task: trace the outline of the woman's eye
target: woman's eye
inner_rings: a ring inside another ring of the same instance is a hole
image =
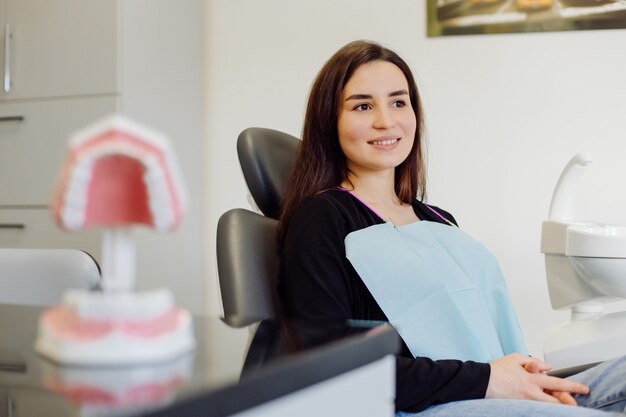
[[[398,108],[402,108],[406,106],[406,102],[403,100],[397,100],[392,103],[392,107]]]
[[[354,110],[361,111],[365,111],[371,109],[371,107],[370,105],[366,103],[363,103],[356,106],[355,106]]]

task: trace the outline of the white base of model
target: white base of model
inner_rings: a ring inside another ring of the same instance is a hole
[[[147,364],[170,360],[190,351],[195,347],[191,316],[188,312],[174,306],[170,291],[162,289],[143,293],[97,293],[74,290],[66,292],[62,304],[46,310],[40,318],[38,336],[35,347],[40,354],[56,362],[65,364],[105,366]]]

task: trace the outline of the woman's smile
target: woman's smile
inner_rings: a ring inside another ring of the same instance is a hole
[[[369,141],[368,142],[369,144],[381,149],[382,150],[388,150],[393,149],[396,147],[392,145],[397,145],[400,141],[401,139],[396,137],[394,138],[381,138]]]

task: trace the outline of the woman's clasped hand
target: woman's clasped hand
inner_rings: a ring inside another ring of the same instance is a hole
[[[547,371],[552,370],[550,365],[538,359],[521,354],[515,353],[490,361],[491,373],[485,398],[501,398],[534,400],[573,405],[578,405],[571,394],[578,394],[585,395],[589,393],[589,388],[581,383],[547,375]]]

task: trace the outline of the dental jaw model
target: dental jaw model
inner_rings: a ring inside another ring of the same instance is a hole
[[[100,367],[78,367],[74,366],[60,367],[48,362],[42,362],[42,383],[45,388],[67,398],[75,406],[77,416],[103,416],[144,414],[151,410],[159,409],[174,402],[180,386],[191,377],[193,366],[193,355],[184,355],[174,360],[148,366]]]
[[[189,313],[175,306],[170,290],[162,289],[139,293],[133,291],[135,276],[135,254],[131,226],[141,224],[165,232],[175,229],[181,221],[186,205],[186,196],[176,159],[168,140],[161,135],[116,114],[75,134],[70,141],[70,147],[53,204],[53,214],[60,227],[73,231],[89,227],[103,227],[102,280],[102,293],[72,290],[66,292],[60,305],[45,311],[40,319],[39,332],[36,348],[40,354],[60,363],[108,365],[139,364],[167,360],[191,350],[195,346]]]
[[[554,309],[571,309],[571,322],[552,329],[546,337],[544,347],[544,358],[557,369],[608,360],[626,353],[626,311],[605,313],[602,305],[626,297],[626,227],[579,221],[575,219],[575,199],[579,179],[585,168],[593,160],[589,154],[579,153],[570,160],[560,177],[553,195],[550,209],[549,220],[543,223],[542,230],[541,252],[545,254],[546,273],[551,303]]]

